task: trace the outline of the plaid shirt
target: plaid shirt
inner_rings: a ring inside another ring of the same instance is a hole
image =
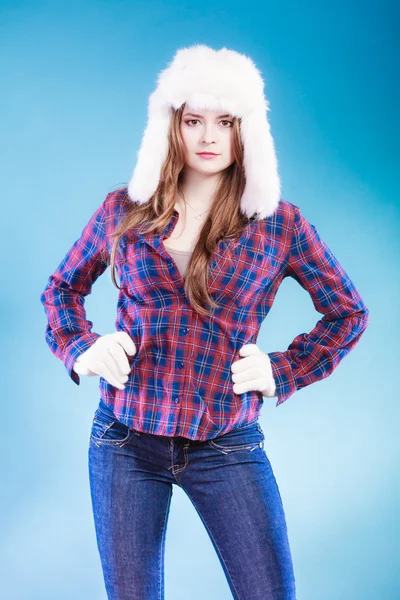
[[[121,288],[118,296],[116,330],[127,332],[136,344],[137,354],[129,359],[131,371],[124,390],[119,390],[101,377],[99,381],[100,395],[113,411],[118,419],[130,427],[148,433],[202,440],[210,439],[257,419],[263,403],[262,392],[249,391],[239,395],[233,392],[231,364],[242,358],[238,351],[244,344],[255,343],[262,322],[270,311],[279,286],[285,277],[292,276],[311,296],[315,309],[323,315],[311,332],[298,335],[285,351],[269,353],[278,398],[276,407],[288,399],[294,392],[328,376],[359,340],[369,321],[369,312],[351,280],[319,235],[317,229],[303,217],[298,206],[281,199],[274,215],[260,220],[250,220],[239,239],[222,238],[217,244],[211,261],[208,288],[211,295],[219,304],[210,317],[204,317],[192,309],[184,290],[184,279],[161,241],[171,234],[180,215],[175,209],[164,232],[143,234],[134,227],[122,237],[117,252],[116,268]],[[48,320],[44,338],[54,355],[63,361],[71,379],[79,385],[80,379],[73,366],[79,355],[89,348],[101,335],[92,331],[93,323],[86,318],[84,299],[92,290],[92,284],[109,267],[112,242],[110,235],[130,202],[126,187],[109,193],[49,280],[40,298]]]

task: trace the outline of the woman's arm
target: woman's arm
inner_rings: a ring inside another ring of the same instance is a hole
[[[86,318],[86,312],[84,306],[84,297],[91,293],[93,283],[105,270],[109,264],[109,256],[106,243],[107,205],[108,194],[106,198],[90,219],[84,228],[79,238],[72,246],[54,273],[49,277],[48,282],[40,297],[48,320],[45,333],[46,342],[55,356],[63,361],[70,377],[78,386],[80,382],[80,376],[73,370],[73,366],[78,357],[101,336],[91,330],[93,323]]]
[[[317,229],[302,216],[299,208],[294,205],[295,209],[292,240],[285,275],[293,277],[311,296],[315,309],[324,315],[317,323],[310,333],[302,333],[293,340],[286,351],[268,353],[277,390],[278,399],[276,406],[284,402],[297,390],[327,377],[358,342],[369,321],[369,311],[349,277],[336,258],[319,235]]]

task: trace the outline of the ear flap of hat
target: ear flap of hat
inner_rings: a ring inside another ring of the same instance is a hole
[[[279,204],[281,189],[274,143],[265,111],[258,110],[251,113],[241,121],[241,133],[244,149],[244,161],[246,184],[241,200],[241,211],[250,218],[254,213],[258,213],[257,219],[262,219],[273,214]]]
[[[168,135],[172,113],[172,108],[165,104],[161,103],[155,90],[149,97],[148,114],[148,121],[137,157],[137,163],[128,186],[128,194],[131,199],[139,204],[146,203],[156,190],[159,182],[162,168],[167,156],[168,150]]]

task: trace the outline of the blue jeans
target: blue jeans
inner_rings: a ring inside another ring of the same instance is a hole
[[[197,441],[179,436],[171,437],[148,434],[129,428],[115,418],[114,414],[101,399],[93,419],[88,452],[89,477],[96,537],[108,600],[164,600],[164,561],[165,539],[173,484],[179,485],[189,497],[208,532],[235,600],[296,600],[295,581],[282,500],[269,460],[264,450],[264,434],[257,420],[221,436],[206,441]]]

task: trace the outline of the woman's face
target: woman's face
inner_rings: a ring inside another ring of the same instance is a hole
[[[185,162],[189,167],[205,174],[211,174],[220,172],[230,166],[234,162],[233,153],[233,117],[228,114],[221,114],[221,111],[205,110],[195,110],[190,108],[190,106],[186,106],[183,113],[180,127],[181,133],[185,148]],[[218,155],[213,158],[202,157],[199,153],[205,153],[210,152]]]

